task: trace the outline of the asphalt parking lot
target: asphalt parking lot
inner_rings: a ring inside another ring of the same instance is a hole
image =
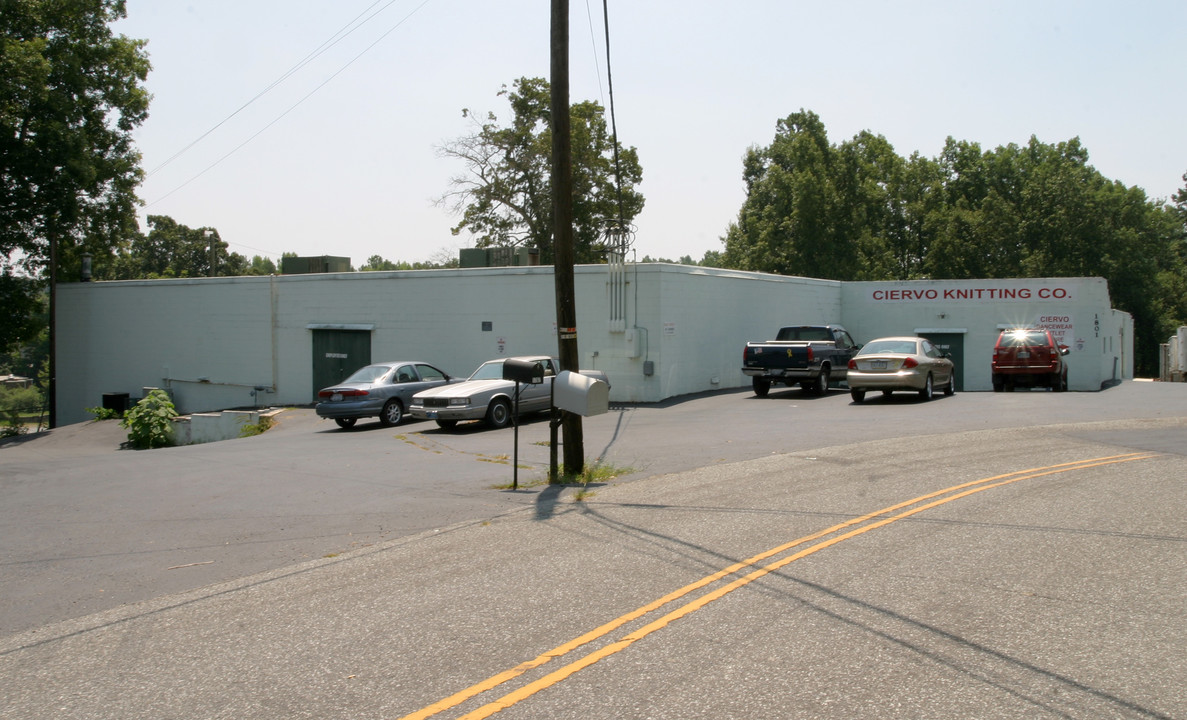
[[[346,432],[304,408],[282,412],[276,427],[261,436],[203,445],[147,451],[120,450],[124,432],[115,422],[76,424],[0,446],[0,465],[5,501],[0,510],[7,601],[0,610],[0,632],[10,633],[162,595],[224,581],[447,526],[529,509],[540,513],[571,490],[543,485],[549,462],[549,424],[543,416],[528,418],[519,429],[517,450],[513,429],[491,431],[476,423],[447,433],[426,422],[412,422],[390,429],[371,421]],[[651,405],[615,405],[609,414],[584,419],[585,457],[618,471],[614,483],[852,442],[987,429],[1187,415],[1187,385],[1128,382],[1098,393],[962,393],[920,404],[911,394],[872,398],[856,406],[842,389],[817,398],[795,389],[777,390],[760,399],[747,390],[728,390]],[[518,452],[518,472],[510,462]],[[509,489],[514,476],[520,490]]]
[[[922,403],[906,396],[852,404],[841,390],[816,399],[789,389],[762,399],[731,390],[652,406],[621,407],[585,422],[586,455],[622,472],[575,503],[577,488],[539,485],[548,457],[546,421],[520,427],[521,491],[509,491],[512,432],[469,428],[446,434],[424,423],[343,432],[304,409],[285,411],[278,426],[259,437],[149,452],[119,450],[120,432],[110,422],[75,426],[0,447],[1,520],[5,598],[0,646],[0,690],[11,717],[401,717],[625,612],[732,561],[922,492],[990,481],[985,500],[901,525],[875,545],[855,538],[791,574],[779,572],[665,640],[647,645],[626,664],[606,662],[506,717],[918,717],[921,712],[1009,717],[1173,717],[1184,700],[1182,594],[1172,568],[1184,562],[1181,512],[1183,461],[1187,448],[1187,386],[1126,383],[1099,393],[969,393]]]

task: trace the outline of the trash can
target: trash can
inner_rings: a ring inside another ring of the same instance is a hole
[[[128,409],[129,401],[129,393],[103,393],[102,398],[102,407],[106,410],[112,410],[122,417]]]

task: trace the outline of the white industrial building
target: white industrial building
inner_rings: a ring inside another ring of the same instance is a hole
[[[555,287],[552,267],[517,267],[72,283],[57,286],[57,415],[60,425],[85,421],[106,394],[127,394],[134,402],[147,386],[168,388],[181,412],[313,403],[316,391],[372,360],[421,360],[463,377],[493,357],[557,352]],[[1051,328],[1069,347],[1070,390],[1094,391],[1133,374],[1132,318],[1111,308],[1106,281],[1099,278],[1064,278],[883,282],[839,282],[690,266],[651,264],[578,266],[575,271],[578,342],[582,368],[605,370],[611,381],[611,402],[655,402],[679,395],[750,384],[740,369],[744,343],[772,338],[781,325],[840,322],[859,343],[884,335],[922,334],[949,348],[958,364],[958,390],[990,390],[990,356],[999,328],[1036,325]]]

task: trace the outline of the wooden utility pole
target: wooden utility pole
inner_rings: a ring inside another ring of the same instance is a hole
[[[574,279],[574,245],[572,195],[572,169],[568,55],[569,15],[568,0],[551,0],[551,86],[552,164],[555,277],[559,360],[562,369],[577,373],[580,364],[577,337]],[[581,416],[562,410],[563,452],[564,471],[568,475],[580,474],[584,469],[584,454]]]

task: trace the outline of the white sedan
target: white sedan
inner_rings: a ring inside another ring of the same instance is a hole
[[[419,392],[413,396],[409,410],[413,418],[434,420],[441,428],[451,429],[461,420],[483,420],[492,427],[503,428],[511,424],[516,401],[516,382],[503,379],[503,364],[508,359],[495,359],[482,364],[466,381]],[[538,384],[520,383],[518,401],[520,414],[550,410],[552,382],[557,373],[558,359],[546,356],[525,356],[511,359],[542,364],[544,372],[543,382]]]

